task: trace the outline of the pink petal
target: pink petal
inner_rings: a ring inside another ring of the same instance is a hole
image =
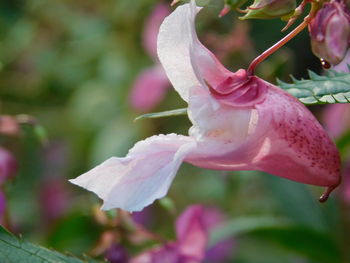
[[[167,75],[175,89],[185,101],[189,101],[189,91],[192,86],[206,86],[205,82],[209,83],[213,86],[219,85],[226,77],[232,73],[225,69],[212,53],[199,42],[195,31],[194,18],[201,8],[195,6],[195,2],[191,0],[191,3],[180,6],[169,16],[166,18],[160,28],[158,39],[158,55]]]
[[[260,85],[266,85],[267,92],[265,101],[250,109],[242,109],[220,104],[217,109],[212,108],[206,95],[192,96],[194,105],[190,105],[189,111],[195,124],[191,130],[193,136],[200,138],[203,143],[199,142],[198,148],[185,160],[197,166],[211,169],[234,170],[259,170],[300,182],[322,186],[336,186],[340,181],[339,166],[339,154],[334,144],[311,113],[296,99],[279,88],[260,79],[256,78]]]
[[[176,226],[177,238],[178,241],[180,254],[187,257],[195,259],[199,261],[203,259],[206,247],[208,240],[208,236],[207,229],[204,223],[204,218],[205,216],[203,208],[199,205],[195,205],[187,208],[178,218],[176,222]]]
[[[333,64],[338,64],[344,57],[348,48],[349,41],[350,31],[349,23],[346,16],[345,18],[340,11],[338,15],[333,15],[329,20],[327,24],[326,31],[326,35],[325,40],[327,48],[330,50],[330,54],[334,57],[334,61],[339,62]]]
[[[150,110],[156,106],[163,98],[166,90],[169,86],[169,81],[161,65],[157,65],[157,66],[147,69],[140,73],[135,82],[132,89],[131,94],[130,101],[132,106],[137,110],[144,112]]]
[[[70,181],[71,182],[95,193],[104,201],[102,209],[106,210],[114,208],[120,208],[130,211],[140,211],[146,206],[154,202],[154,200],[164,197],[181,163],[188,153],[195,145],[193,140],[189,137],[173,134],[163,135],[153,136],[143,141],[138,142],[129,152],[125,158],[119,158],[113,157],[86,173]]]
[[[170,12],[169,5],[168,5],[164,3],[158,3],[155,7],[150,15],[147,19],[145,23],[145,25],[143,33],[143,43],[145,50],[147,50],[150,56],[156,61],[157,59],[157,37],[159,30],[160,26],[164,19]]]

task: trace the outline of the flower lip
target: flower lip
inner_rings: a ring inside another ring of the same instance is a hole
[[[210,91],[214,94],[218,96],[225,96],[230,95],[242,87],[248,82],[250,81],[250,77],[248,77],[246,71],[241,69],[236,72],[236,73],[229,76],[216,87],[214,88],[207,82]]]
[[[218,85],[215,88],[206,81],[205,81],[211,93],[216,99],[220,101],[224,104],[231,106],[253,106],[258,103],[260,103],[264,100],[265,96],[268,86],[257,78],[253,76],[248,76],[246,70],[241,69],[226,78]]]

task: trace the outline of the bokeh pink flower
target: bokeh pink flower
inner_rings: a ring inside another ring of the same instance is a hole
[[[200,9],[193,2],[180,6],[163,21],[158,37],[158,55],[170,81],[183,100],[188,103],[188,115],[193,125],[189,131],[189,136],[172,134],[153,136],[137,143],[124,158],[113,157],[86,173],[70,181],[95,193],[104,201],[102,208],[106,210],[118,207],[130,211],[139,211],[156,200],[165,196],[182,162],[184,161],[202,168],[233,171],[240,170],[258,170],[299,182],[328,187],[327,193],[323,197],[323,201],[340,182],[340,163],[338,150],[322,127],[308,109],[295,98],[281,89],[255,76],[249,76],[243,68],[234,73],[226,69],[209,50],[204,47],[198,40],[195,29],[195,18]]]
[[[223,260],[228,258],[232,252],[233,247],[225,250],[220,250],[221,254],[218,256],[213,253],[216,246],[234,246],[232,239],[221,242],[212,248],[211,254],[208,254],[208,242],[210,232],[222,223],[223,215],[218,210],[210,208],[206,208],[200,205],[193,205],[189,207],[177,218],[175,227],[176,231],[176,241],[171,241],[167,242],[162,245],[149,249],[132,259],[130,263],[199,263],[206,259],[214,260],[213,262],[220,262]]]
[[[166,92],[170,85],[169,81],[164,71],[159,62],[157,55],[157,37],[160,26],[163,20],[170,12],[169,6],[163,3],[159,3],[154,9],[145,23],[145,26],[143,34],[143,45],[145,49],[154,62],[154,65],[142,71],[137,77],[133,85],[130,96],[130,103],[134,109],[144,112],[153,109],[164,97]]]
[[[17,169],[17,164],[16,160],[12,154],[10,152],[5,149],[0,147],[0,185],[4,183],[7,179],[11,178],[14,176]]]

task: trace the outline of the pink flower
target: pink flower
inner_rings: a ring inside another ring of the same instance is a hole
[[[147,111],[155,107],[163,98],[167,89],[168,89],[170,83],[163,69],[159,63],[157,56],[157,49],[156,47],[158,31],[162,21],[170,12],[168,5],[160,3],[155,8],[146,22],[143,35],[143,44],[145,49],[156,64],[152,67],[148,68],[141,72],[134,82],[130,97],[131,104],[136,110],[143,111]]]
[[[46,178],[42,183],[39,193],[39,197],[42,213],[45,219],[48,221],[54,220],[59,218],[67,212],[69,205],[70,201],[69,194],[68,190],[64,181],[59,178]]]
[[[144,207],[165,196],[182,162],[187,162],[202,168],[222,170],[259,170],[299,182],[321,186],[327,186],[329,189],[326,195],[340,183],[339,155],[336,147],[312,114],[298,100],[279,88],[255,76],[248,76],[245,70],[239,70],[235,73],[230,72],[217,60],[215,56],[200,43],[196,35],[194,23],[196,14],[200,10],[193,1],[179,7],[163,21],[158,37],[158,56],[174,88],[188,104],[188,115],[193,124],[189,131],[189,136],[173,134],[153,136],[137,143],[124,158],[113,157],[86,173],[70,181],[95,193],[104,201],[102,208],[106,210],[118,207],[130,211],[139,211]]]
[[[202,262],[206,254],[209,232],[213,228],[221,221],[221,214],[217,210],[207,209],[199,205],[194,205],[189,207],[180,215],[176,221],[176,231],[177,241],[169,242],[144,252],[130,261],[132,263],[193,263]]]
[[[0,147],[0,185],[6,180],[14,176],[15,172],[17,169],[17,163],[13,155],[9,152],[3,148]]]

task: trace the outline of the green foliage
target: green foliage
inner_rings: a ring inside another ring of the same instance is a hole
[[[287,83],[277,80],[278,85],[289,93],[297,98],[303,103],[308,105],[315,104],[322,104],[345,103],[350,103],[350,74],[345,73],[341,73],[330,70],[327,71],[325,76],[321,76],[309,70],[309,80],[301,79],[303,80],[298,80],[292,77],[293,83]]]
[[[233,236],[236,237],[239,235],[246,234],[250,232],[271,227],[276,227],[283,226],[287,223],[284,221],[273,217],[269,217],[259,216],[254,217],[236,217],[234,220],[226,222],[225,224],[219,227],[212,233],[211,239],[209,245],[217,244],[218,242],[226,239]]]
[[[225,5],[227,5],[231,7],[232,9],[239,8],[245,4],[248,0],[225,0]]]
[[[301,225],[297,224],[293,224],[287,221],[272,217],[255,216],[257,217],[238,217],[233,220],[226,223],[220,227],[212,234],[210,244],[215,244],[220,240],[224,240],[232,236],[233,236],[239,240],[243,237],[256,239],[265,243],[270,243],[275,244],[295,254],[321,263],[334,262],[341,262],[341,254],[334,241],[325,232]]]
[[[0,263],[19,263],[17,262],[25,263],[84,263],[97,263],[97,261],[93,261],[88,259],[83,260],[70,256],[59,253],[36,245],[25,241],[21,239],[16,237],[10,233],[0,226]]]
[[[321,263],[337,262],[341,262],[341,253],[337,247],[336,243],[326,234],[306,227],[296,226],[289,226],[287,227],[269,227],[257,229],[249,234],[265,242],[272,242],[293,252],[300,256],[304,256],[310,260]]]

